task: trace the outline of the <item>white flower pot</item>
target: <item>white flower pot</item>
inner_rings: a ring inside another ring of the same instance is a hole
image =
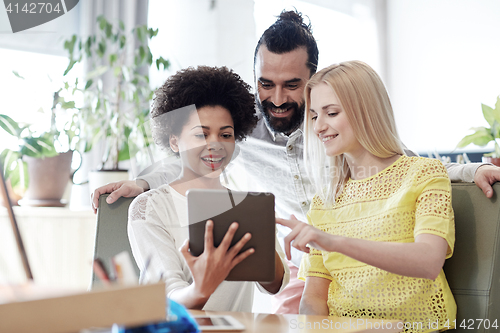
[[[119,181],[131,179],[128,171],[126,170],[113,171],[109,170],[104,170],[100,171],[89,171],[89,187],[90,193],[93,193],[95,189],[106,184]]]

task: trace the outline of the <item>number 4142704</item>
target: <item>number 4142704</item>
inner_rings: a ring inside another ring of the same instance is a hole
[[[16,14],[22,12],[31,14],[42,13],[42,12],[47,13],[57,12],[58,14],[62,10],[58,2],[54,7],[51,3],[43,3],[40,2],[36,3],[25,3],[23,7],[19,11],[19,4],[15,3],[13,7],[11,2],[6,8],[6,10],[9,14],[13,12]]]
[[[488,319],[463,319],[458,326],[464,329],[468,329],[472,330],[481,329],[482,327],[487,330],[491,328],[498,329],[498,324],[496,318],[493,322]],[[452,327],[456,327],[457,322],[458,321],[454,320],[450,323],[448,319],[443,326],[448,328]]]

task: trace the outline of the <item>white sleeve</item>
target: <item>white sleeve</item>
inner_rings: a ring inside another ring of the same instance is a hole
[[[148,209],[149,202],[151,199],[151,192],[147,192],[137,197],[132,203],[129,209],[128,228],[128,234],[132,252],[137,264],[141,271],[141,281],[157,281],[161,275],[166,284],[166,292],[167,298],[174,289],[186,287],[192,283],[192,279],[187,265],[176,245],[174,237],[170,233],[160,219],[155,209]],[[148,269],[144,271],[145,262],[150,258],[151,259]]]
[[[477,170],[481,165],[487,165],[491,163],[470,163],[466,164],[452,163],[444,163],[446,168],[451,182],[474,182],[474,177]],[[418,154],[406,148],[404,151],[407,156],[419,156]]]
[[[447,170],[449,177],[452,182],[474,182],[474,177],[477,170],[480,166],[486,164],[480,163],[470,163],[466,164],[450,163],[446,163],[445,166]]]
[[[284,269],[284,273],[281,286],[277,293],[276,294],[280,293],[288,284],[290,279],[290,270],[287,264],[285,259],[285,255],[282,249],[278,240],[277,236],[275,236],[275,243],[276,251],[278,254],[282,263]],[[258,283],[256,283],[258,290],[266,294],[272,294],[261,285]],[[277,228],[276,230],[276,235],[277,233]]]

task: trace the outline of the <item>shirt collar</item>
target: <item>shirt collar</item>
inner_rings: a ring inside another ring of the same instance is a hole
[[[277,133],[272,130],[268,124],[268,123],[262,114],[259,115],[263,118],[262,120],[273,141],[275,142],[280,139],[283,139],[288,141],[289,139],[297,136],[302,134],[303,123],[294,131],[289,135],[284,134],[279,132]]]

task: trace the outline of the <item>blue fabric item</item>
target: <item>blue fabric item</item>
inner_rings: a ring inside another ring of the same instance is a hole
[[[160,322],[134,327],[126,327],[115,325],[113,327],[112,333],[199,333],[200,331],[196,322],[183,305],[169,299],[167,299],[168,303],[168,313],[167,320]]]

